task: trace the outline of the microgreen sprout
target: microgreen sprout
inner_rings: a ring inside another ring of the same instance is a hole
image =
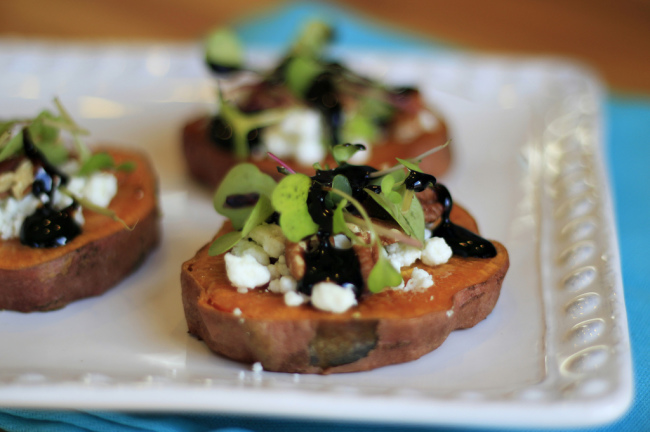
[[[399,163],[389,168],[371,173],[369,176],[372,178],[377,178],[393,172],[398,171],[406,167],[412,170],[421,171],[417,165],[424,159],[429,156],[443,149],[448,146],[451,140],[449,140],[441,145],[435,147],[415,157],[408,159],[401,159],[397,158]]]
[[[116,212],[107,208],[99,206],[95,204],[91,201],[77,195],[73,193],[68,189],[64,186],[59,186],[59,191],[65,195],[71,198],[78,203],[84,208],[97,213],[108,217],[117,222],[123,225],[126,230],[131,231],[133,230],[137,224],[137,220],[133,226],[129,226],[126,222],[119,217]]]

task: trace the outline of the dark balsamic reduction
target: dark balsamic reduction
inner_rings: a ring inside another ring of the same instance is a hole
[[[27,217],[21,226],[20,239],[22,244],[36,248],[51,248],[65,245],[71,240],[81,233],[81,229],[73,217],[73,213],[76,209],[76,205],[74,204],[60,211],[53,209],[50,205],[45,205],[37,209],[34,214]]]
[[[407,189],[412,190],[416,192],[420,192],[424,191],[427,187],[436,185],[436,178],[432,175],[420,172],[415,171],[411,171],[405,180],[405,185]]]
[[[444,207],[442,218],[442,222],[433,230],[432,236],[442,237],[451,248],[454,255],[463,257],[486,258],[491,258],[497,255],[497,250],[491,242],[468,230],[455,224],[450,221],[450,215],[453,204],[451,196],[447,188],[443,185],[438,183],[434,187],[438,200],[442,202]]]
[[[228,208],[235,209],[252,206],[256,204],[259,199],[259,193],[252,192],[248,194],[243,194],[231,195],[227,196],[225,200],[224,207]]]
[[[336,76],[328,71],[321,74],[315,78],[306,93],[305,100],[308,104],[320,111],[331,138],[331,145],[335,145],[340,143],[340,132],[343,122],[343,115],[342,108],[334,81]]]
[[[218,75],[228,76],[241,71],[242,69],[237,66],[228,66],[220,64],[206,60],[206,64],[211,71]]]
[[[25,154],[34,165],[38,167],[32,189],[32,194],[39,198],[44,194],[49,195],[46,203],[25,219],[20,229],[20,240],[22,244],[36,248],[50,248],[65,245],[81,233],[81,229],[74,219],[73,214],[77,207],[76,203],[62,210],[57,210],[52,207],[57,181],[61,184],[67,184],[68,177],[48,162],[41,152],[36,148],[26,127],[23,131],[23,149]]]

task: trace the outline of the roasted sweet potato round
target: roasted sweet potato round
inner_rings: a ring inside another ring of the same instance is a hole
[[[185,125],[182,132],[182,140],[183,150],[189,172],[198,181],[212,188],[216,187],[231,167],[240,162],[251,162],[258,166],[260,170],[279,180],[282,176],[277,171],[278,163],[269,158],[255,160],[251,158],[245,161],[240,161],[232,152],[218,146],[209,139],[208,129],[209,117],[202,117],[193,120]],[[410,141],[398,143],[391,139],[373,145],[371,158],[366,164],[380,168],[395,165],[395,156],[408,159],[419,155],[434,147],[442,145],[448,140],[448,132],[445,123],[441,121],[435,130],[419,135]],[[446,146],[434,155],[424,159],[420,165],[423,171],[437,175],[443,175],[450,166],[451,158],[450,146]],[[310,175],[314,175],[314,167],[301,165],[290,159],[286,161],[295,171]],[[325,162],[335,167],[334,160],[329,156]]]
[[[129,150],[111,148],[102,150],[109,152],[118,164],[125,161],[134,161],[137,167],[131,172],[117,172],[118,192],[109,206],[133,230],[128,230],[120,223],[100,214],[84,210],[85,223],[82,228],[82,233],[66,245],[55,248],[33,248],[22,245],[18,239],[0,241],[0,310],[4,309],[25,312],[51,310],[61,308],[74,300],[102,294],[121,280],[139,266],[151,250],[158,244],[160,236],[159,213],[157,202],[157,179],[145,155]]]
[[[452,257],[448,263],[430,268],[418,261],[415,265],[426,270],[433,276],[434,286],[422,292],[406,292],[389,289],[364,298],[359,305],[341,314],[322,312],[308,305],[293,307],[286,306],[282,296],[258,288],[242,295],[232,286],[227,278],[223,255],[208,257],[208,245],[199,250],[197,255],[183,264],[181,276],[183,305],[190,333],[201,339],[215,352],[241,362],[261,362],[265,370],[295,373],[331,373],[364,371],[387,365],[414,360],[438,347],[454,329],[473,327],[492,311],[499,296],[501,285],[509,265],[508,253],[503,245],[494,242],[498,255],[488,259]],[[473,218],[461,207],[455,205],[451,217],[455,223],[477,232]],[[404,278],[409,279],[411,268],[402,270]],[[227,224],[218,235],[228,232],[232,228]]]

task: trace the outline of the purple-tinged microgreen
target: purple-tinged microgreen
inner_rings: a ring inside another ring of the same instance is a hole
[[[273,160],[282,166],[288,173],[293,174],[297,172],[291,168],[288,164],[283,161],[278,157],[272,153],[267,151],[267,155]]]
[[[293,242],[297,242],[308,236],[316,233],[319,227],[312,219],[308,209],[307,199],[312,183],[311,178],[303,174],[293,174],[283,178],[277,185],[272,194],[272,204],[276,211],[280,213],[279,224],[286,238]]]

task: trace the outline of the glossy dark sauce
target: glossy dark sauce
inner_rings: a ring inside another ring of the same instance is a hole
[[[308,90],[305,96],[305,101],[320,112],[322,116],[331,140],[330,144],[333,146],[340,143],[340,132],[343,122],[343,112],[335,82],[336,76],[329,72],[324,72],[315,78]]]
[[[224,207],[234,209],[236,209],[253,206],[256,204],[259,199],[259,194],[254,192],[253,193],[232,195],[227,196],[225,200]]]
[[[358,299],[361,295],[364,284],[358,259],[353,249],[339,249],[334,247],[331,242],[334,209],[329,208],[326,200],[327,192],[322,187],[331,185],[333,176],[322,176],[329,180],[329,184],[315,181],[312,186],[307,201],[309,214],[319,227],[317,234],[317,245],[307,250],[304,257],[306,265],[305,275],[298,283],[298,290],[310,296],[312,289],[317,282],[329,281],[352,289]],[[318,171],[326,174],[329,171]]]
[[[219,76],[228,76],[242,71],[242,68],[235,66],[228,66],[213,62],[211,62],[206,59],[206,64],[210,70],[214,73]]]
[[[482,258],[491,258],[496,256],[497,252],[495,247],[491,242],[468,230],[455,224],[450,221],[450,215],[453,204],[451,196],[447,188],[443,185],[438,183],[433,188],[437,196],[439,201],[443,203],[444,208],[442,218],[442,222],[432,231],[432,236],[442,237],[451,248],[454,255],[463,257]]]
[[[47,201],[31,215],[26,218],[21,227],[20,236],[21,243],[30,247],[39,248],[49,248],[62,246],[68,243],[81,233],[81,229],[74,219],[73,214],[79,209],[76,203],[62,210],[57,210],[52,207],[55,190],[58,184],[64,184],[68,183],[68,177],[48,162],[41,152],[37,149],[32,140],[26,127],[23,131],[23,150],[34,166],[38,167],[32,187],[32,194],[40,199],[43,194],[47,195]]]

